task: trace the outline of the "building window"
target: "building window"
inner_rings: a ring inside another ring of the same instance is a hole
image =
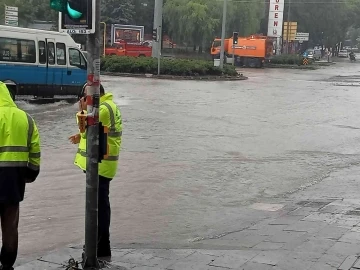
[[[0,37],[0,61],[13,62],[36,63],[36,52],[35,41],[31,40],[27,40],[10,38]]]

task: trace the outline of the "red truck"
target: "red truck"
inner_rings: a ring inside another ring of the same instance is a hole
[[[126,56],[139,57],[151,57],[152,55],[152,47],[150,47],[148,43],[128,43],[124,41],[119,42],[115,43],[111,46],[105,48],[105,54],[108,55]]]

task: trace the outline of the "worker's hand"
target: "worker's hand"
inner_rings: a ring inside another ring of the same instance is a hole
[[[77,144],[79,143],[81,138],[80,134],[75,134],[77,135],[73,135],[69,137],[69,141],[73,144]]]
[[[85,97],[83,97],[79,100],[78,104],[79,108],[79,111],[82,111],[87,109],[87,105],[86,102]]]

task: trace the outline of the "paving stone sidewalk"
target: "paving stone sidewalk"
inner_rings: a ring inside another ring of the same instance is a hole
[[[360,264],[356,255],[360,253],[360,200],[332,198],[334,199],[306,200],[287,204],[271,203],[255,203],[249,207],[262,218],[258,221],[241,225],[238,230],[207,238],[197,239],[187,247],[173,248],[135,248],[115,246],[113,250],[112,269],[130,269],[134,270],[151,269],[175,270],[180,269],[209,269],[276,270],[297,270],[332,270],[336,269],[347,270],[360,269]],[[71,258],[81,262],[81,248],[72,247],[43,257],[16,268],[16,270],[47,269],[64,269],[67,261]]]

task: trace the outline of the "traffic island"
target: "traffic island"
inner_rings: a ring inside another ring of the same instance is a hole
[[[103,72],[100,74],[108,76],[131,77],[142,78],[160,79],[171,80],[188,80],[209,81],[233,81],[242,80],[246,80],[249,78],[241,74],[237,73],[239,74],[236,76],[228,76],[224,75],[220,76],[201,76],[197,75],[191,76],[167,75],[142,74],[131,73],[109,72]]]
[[[304,65],[286,64],[270,64],[272,63],[264,65],[267,68],[274,68],[291,69],[308,70],[316,70],[320,68],[320,66],[318,65]]]
[[[237,72],[234,66],[225,65],[223,70],[215,66],[212,61],[181,59],[161,59],[160,74],[162,75],[157,75],[158,71],[158,64],[157,59],[148,57],[133,57],[111,56],[102,58],[101,65],[101,70],[103,75],[129,77],[178,80],[191,80],[214,81],[226,81],[245,80],[248,78]]]
[[[302,57],[303,56],[292,54],[284,54],[282,55],[278,55],[271,58],[268,63],[265,64],[265,67],[270,68],[277,68],[292,69],[311,70],[315,70],[319,68],[320,66],[315,64],[317,63],[314,60]]]

